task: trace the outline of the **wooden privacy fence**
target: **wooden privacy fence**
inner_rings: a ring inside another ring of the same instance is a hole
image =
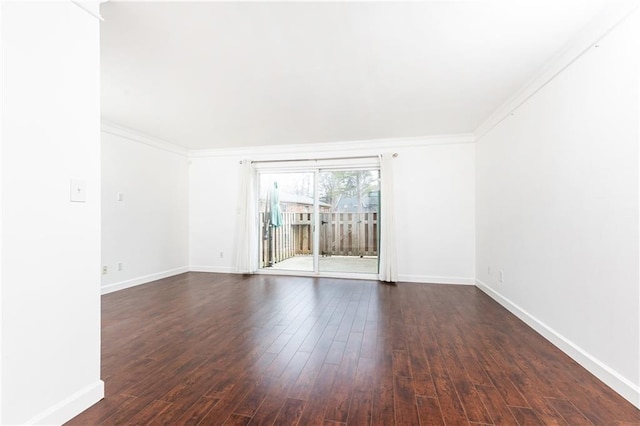
[[[366,213],[320,213],[320,255],[325,256],[337,255],[344,256],[378,256],[378,212],[368,212]],[[261,267],[266,267],[297,255],[311,255],[313,250],[313,237],[312,233],[313,217],[312,213],[282,213],[282,226],[276,228],[268,227],[266,222],[265,212],[260,212],[261,237],[260,258]]]
[[[368,212],[366,213],[320,213],[320,254],[324,256],[336,255],[347,256],[373,256],[377,255],[378,249],[377,241],[378,229],[378,212]]]

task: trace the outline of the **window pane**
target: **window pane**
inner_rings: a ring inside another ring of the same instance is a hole
[[[270,268],[282,270],[313,271],[313,228],[314,188],[313,173],[307,172],[302,173],[294,172],[290,173],[260,173],[260,182],[259,211],[260,219],[260,268]]]
[[[320,220],[320,248],[319,271],[324,272],[378,273],[378,229],[379,207],[379,170],[344,170],[342,171],[323,171],[319,173],[319,182],[318,186],[320,202],[319,210]]]

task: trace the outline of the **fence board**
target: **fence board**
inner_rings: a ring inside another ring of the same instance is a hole
[[[332,213],[320,213],[320,255],[325,256],[337,255],[346,256],[378,256],[378,212],[356,213]],[[313,237],[312,233],[313,221],[313,213],[283,213],[282,227],[266,229],[266,216],[263,211],[259,215],[261,240],[259,258],[261,267],[269,266],[269,257],[272,252],[274,263],[280,262],[296,255],[307,255],[312,253],[313,247]]]

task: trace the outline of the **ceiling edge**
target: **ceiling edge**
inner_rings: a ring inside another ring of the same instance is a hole
[[[475,138],[473,134],[454,134],[450,135],[436,135],[417,137],[376,139],[366,140],[304,144],[258,146],[247,146],[235,148],[215,149],[196,149],[187,151],[190,158],[209,157],[235,156],[256,158],[257,157],[276,155],[281,156],[311,152],[318,154],[326,154],[327,159],[337,153],[354,152],[370,152],[381,153],[386,150],[427,146],[431,145],[460,144],[475,143]]]
[[[102,119],[101,120],[101,132],[110,134],[121,137],[140,143],[159,149],[181,155],[186,157],[188,153],[187,149],[183,147],[159,138],[145,134],[130,128]]]
[[[474,132],[476,141],[478,141],[509,116],[514,115],[516,110],[525,103],[583,55],[592,48],[602,39],[631,15],[640,5],[640,0],[632,0],[621,3],[610,9],[606,10],[604,14],[593,19],[571,39],[559,53],[554,56],[526,83],[488,117]]]

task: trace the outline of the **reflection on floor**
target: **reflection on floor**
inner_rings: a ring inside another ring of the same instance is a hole
[[[358,273],[365,273],[378,274],[378,258],[370,256],[358,257],[360,256],[329,256],[319,258],[319,268],[320,272],[335,272]],[[306,256],[302,255],[293,257],[275,264],[271,269],[277,270],[300,271],[313,271],[313,256]]]

